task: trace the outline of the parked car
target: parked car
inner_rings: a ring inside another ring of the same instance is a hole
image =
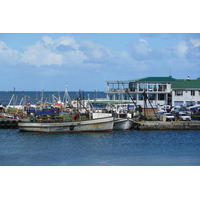
[[[184,113],[179,113],[179,119],[185,121],[191,121],[191,117],[188,115]]]
[[[186,114],[191,115],[191,113],[190,109],[186,108],[188,107],[182,106],[175,106],[177,107],[173,107],[171,110],[171,113],[184,112]]]
[[[179,112],[180,108],[180,106],[176,106],[171,109],[171,113],[175,113]]]
[[[169,105],[159,105],[157,106],[158,112],[165,112],[169,113],[171,111],[172,107]]]
[[[164,113],[165,116],[166,114],[166,121],[175,121],[175,119],[174,115],[173,115],[170,113]]]

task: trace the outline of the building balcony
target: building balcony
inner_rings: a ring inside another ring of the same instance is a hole
[[[168,89],[163,90],[151,89],[145,90],[147,89],[138,89],[140,90],[134,89],[128,89],[129,93],[144,93],[142,92],[146,91],[146,93],[159,93],[157,94],[162,93],[171,93],[171,90],[166,90]],[[106,91],[104,92],[109,93],[125,93],[127,89],[127,88],[123,89],[109,89]]]
[[[126,89],[109,89],[105,92],[114,93],[125,93]]]

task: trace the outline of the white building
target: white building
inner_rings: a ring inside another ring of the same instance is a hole
[[[200,78],[195,80],[189,80],[191,79],[184,80],[172,78],[171,76],[169,77],[150,77],[139,79],[127,81],[106,81],[107,85],[107,89],[106,93],[108,98],[111,100],[131,101],[130,97],[126,92],[127,90],[134,100],[138,105],[144,105],[144,98],[143,93],[146,92],[148,98],[152,105],[156,106],[157,105],[170,105],[174,106],[179,105],[200,104]]]
[[[200,78],[199,78],[195,80],[189,80],[191,79],[185,80],[180,80],[182,81],[172,83],[172,100],[173,98],[172,106],[185,105],[193,105],[200,104]]]

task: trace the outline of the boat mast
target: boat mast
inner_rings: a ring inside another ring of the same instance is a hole
[[[11,103],[13,100],[15,96],[15,90],[16,88],[14,86],[13,94],[7,106],[6,107],[6,112],[8,108],[11,104]]]
[[[43,103],[44,93],[44,89],[42,89],[41,102],[42,105]]]
[[[68,92],[68,87],[66,83],[65,87],[65,91],[63,99],[63,101],[66,107],[67,104],[71,104],[71,100]]]

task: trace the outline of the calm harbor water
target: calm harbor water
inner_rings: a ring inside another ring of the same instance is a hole
[[[22,133],[17,129],[0,129],[0,166],[165,166],[200,165],[200,130],[183,131],[140,131],[136,130],[122,131],[115,131],[108,133],[26,133]],[[14,100],[18,105],[23,95],[25,95],[30,98],[32,105],[41,99],[41,92],[19,92],[15,91],[16,98]],[[104,92],[82,92],[81,94],[85,99],[90,98],[105,98],[106,96]],[[13,92],[0,92],[0,102],[3,104],[8,104],[12,96]],[[52,93],[53,95],[63,98],[64,92],[44,92],[44,97],[50,102]],[[75,99],[80,92],[69,92],[71,99]]]
[[[0,129],[0,166],[183,166],[200,165],[200,131],[196,130],[186,131],[140,131],[136,130],[122,131],[115,131],[108,133],[32,133],[20,132],[16,129]]]

